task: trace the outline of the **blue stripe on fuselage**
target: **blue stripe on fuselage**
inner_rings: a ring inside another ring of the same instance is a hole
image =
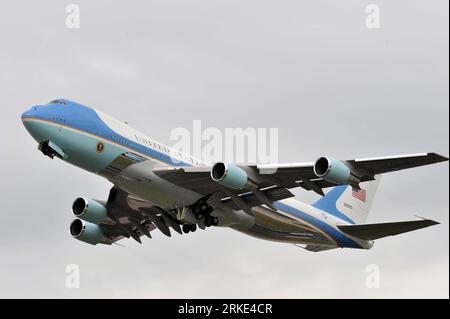
[[[333,237],[341,247],[356,248],[363,248],[359,244],[345,236],[344,234],[330,225],[304,212],[286,204],[280,201],[276,201],[278,202],[274,202],[274,206],[278,209],[282,211],[298,217],[299,218],[315,226],[322,230],[326,233]]]

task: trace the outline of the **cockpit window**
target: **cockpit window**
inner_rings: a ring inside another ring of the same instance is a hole
[[[58,99],[54,100],[52,100],[52,101],[48,103],[50,104],[59,104],[66,105],[67,103],[65,101]]]

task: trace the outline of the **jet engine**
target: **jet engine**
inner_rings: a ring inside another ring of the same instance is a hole
[[[359,179],[354,176],[351,171],[349,167],[342,162],[336,159],[329,157],[321,157],[316,161],[313,169],[316,176],[322,178],[327,181],[336,184],[347,184],[351,185],[355,187],[359,187]]]
[[[70,232],[73,237],[81,241],[94,245],[101,243],[105,244],[109,244],[108,240],[106,239],[102,230],[98,225],[79,219],[75,219],[70,225]]]
[[[255,183],[250,179],[245,171],[240,167],[234,164],[227,164],[222,162],[218,162],[213,165],[211,172],[211,177],[214,181],[219,183],[225,186],[236,189],[252,189],[256,188]]]
[[[105,222],[107,218],[107,211],[106,207],[102,204],[94,200],[87,198],[80,197],[76,199],[73,203],[72,207],[72,211],[76,217],[81,219],[95,224],[99,224]]]

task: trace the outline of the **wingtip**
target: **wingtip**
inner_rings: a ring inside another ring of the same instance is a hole
[[[449,158],[444,156],[437,153],[432,152],[427,154],[429,155],[427,156],[433,157],[436,162],[442,162],[449,161]]]
[[[430,219],[428,219],[418,215],[414,215],[414,216],[423,220],[423,221],[428,223],[430,227],[431,226],[442,224],[440,222]]]
[[[440,224],[441,223],[434,220],[428,219],[424,219],[423,221],[424,227],[428,227],[435,226]]]
[[[434,220],[429,220],[430,224],[430,226],[438,225],[442,223],[439,222]]]

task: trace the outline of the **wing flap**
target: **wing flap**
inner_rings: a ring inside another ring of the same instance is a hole
[[[127,192],[115,186],[109,191],[110,192],[106,206],[111,218],[117,222],[114,224],[101,224],[100,226],[106,235],[113,243],[124,238],[134,238],[137,242],[142,243],[140,238],[143,234],[151,239],[151,232],[156,229],[160,230],[164,234],[171,237],[170,228],[181,234],[182,232],[180,227],[169,212],[150,203],[140,199],[130,196]]]
[[[381,223],[371,224],[349,225],[343,225],[337,226],[341,231],[351,236],[359,238],[365,240],[374,240],[385,237],[392,236],[416,230],[439,224],[438,222],[432,220],[424,219],[425,220],[407,221],[399,222]]]
[[[272,202],[292,197],[294,196],[290,191],[284,188],[280,187],[275,187],[267,189],[261,191],[266,196],[268,200]],[[249,207],[257,206],[263,204],[259,198],[252,192],[248,192],[237,196],[239,196]],[[232,208],[236,210],[240,209],[238,205],[229,197],[225,197],[221,202]]]

